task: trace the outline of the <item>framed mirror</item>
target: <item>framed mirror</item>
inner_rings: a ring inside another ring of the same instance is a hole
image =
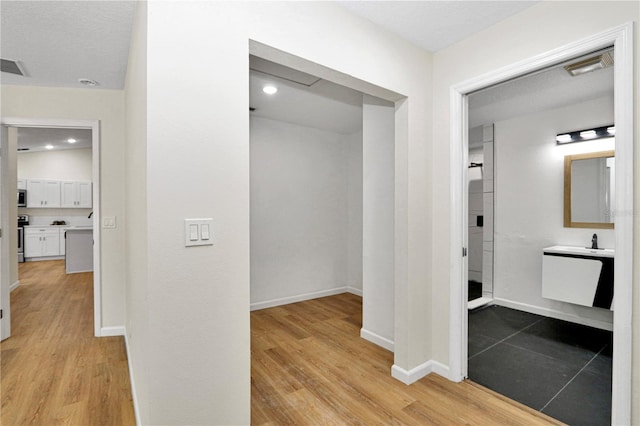
[[[564,163],[564,227],[582,228],[614,229],[613,211],[615,191],[615,151],[603,151],[584,154],[570,155],[565,156]]]

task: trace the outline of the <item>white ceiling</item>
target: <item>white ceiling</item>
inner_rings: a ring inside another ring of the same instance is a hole
[[[372,22],[431,52],[435,52],[453,44],[469,36],[485,29],[536,4],[539,1],[519,1],[337,1],[339,5]]]
[[[314,78],[308,74],[296,75],[301,73],[283,66],[262,60],[257,65],[255,57],[251,57],[252,70],[250,72],[250,106],[256,109],[250,114],[255,117],[259,117],[282,121],[308,127],[336,132],[342,134],[349,134],[359,131],[362,126],[362,94],[358,92],[325,80]],[[272,85],[278,88],[278,92],[272,95],[265,94],[262,89],[267,85]],[[307,81],[309,85],[297,83],[291,80]],[[285,76],[291,79],[284,79],[276,76]],[[269,71],[269,74],[257,70]]]
[[[98,88],[123,89],[136,1],[4,1],[0,3],[1,20],[0,49],[2,58],[17,60],[27,75],[23,77],[5,73],[1,73],[1,83],[62,87],[84,87],[77,82],[80,77],[98,80]],[[533,5],[537,1],[336,1],[339,5],[430,51],[436,51],[459,41]],[[252,106],[256,107],[255,115],[348,134],[359,128],[361,121],[361,94],[320,80],[309,88],[280,80],[280,93],[268,98],[261,91],[261,86],[272,77],[252,70],[250,74],[250,89]],[[535,76],[473,95],[470,100],[472,125],[495,121],[529,111],[542,109],[595,97],[612,88],[611,70],[571,79],[559,73]]]
[[[54,150],[62,150],[86,148],[92,148],[92,131],[88,129],[71,129],[49,128],[18,128],[18,150],[29,149],[22,152],[48,151],[52,151],[44,147],[47,145],[52,145]],[[68,143],[69,138],[76,139],[75,143]]]
[[[474,93],[469,96],[469,128],[492,123],[526,114],[557,108],[607,96],[613,96],[614,82],[613,74],[614,67],[608,68],[573,77],[560,65],[539,73],[510,81],[497,86]]]

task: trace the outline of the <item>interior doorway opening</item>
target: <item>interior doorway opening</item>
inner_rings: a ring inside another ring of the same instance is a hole
[[[624,25],[483,76],[457,85],[452,89],[453,121],[459,124],[452,135],[452,180],[454,188],[461,192],[462,201],[458,202],[456,196],[452,197],[452,208],[461,215],[452,218],[452,259],[454,272],[452,276],[451,335],[451,363],[453,375],[462,379],[467,377],[467,307],[466,292],[466,260],[455,253],[466,245],[466,202],[464,193],[466,178],[468,141],[467,136],[468,123],[466,114],[469,103],[469,95],[476,91],[513,79],[588,53],[614,46],[615,54],[614,120],[616,128],[616,186],[615,253],[615,303],[613,315],[613,359],[611,419],[613,423],[628,423],[630,416],[630,385],[628,372],[631,367],[630,330],[624,326],[631,319],[632,309],[630,296],[633,245],[631,240],[633,221],[628,212],[632,211],[633,199],[633,184],[628,180],[623,184],[618,180],[633,173],[632,115],[633,105],[630,95],[632,79],[632,49],[629,41],[632,30],[630,25]],[[499,164],[496,173],[500,175]]]
[[[37,260],[52,258],[66,260],[67,234],[73,233],[75,260],[81,260],[76,271],[85,270],[87,266],[93,269],[93,335],[103,336],[101,317],[100,239],[100,155],[99,122],[91,120],[75,120],[8,118],[2,117],[2,127],[15,139],[11,142],[12,152],[6,159],[12,172],[11,178],[2,181],[3,191],[17,193],[18,185],[27,187],[25,205],[15,209],[13,221],[7,220],[9,232],[18,236],[18,222],[14,217],[18,215],[23,217],[23,226],[28,219],[29,226],[23,228],[24,241],[23,256]],[[38,141],[39,136],[47,133],[50,128],[50,133],[63,132],[67,129],[79,132],[77,138],[70,136],[63,141],[59,141],[59,147],[65,148],[78,142],[87,146],[75,152],[61,155],[66,159],[57,158],[47,166],[46,154],[55,149],[44,146],[55,142]],[[2,285],[8,295],[5,309],[10,310],[10,291],[19,286],[17,240],[7,248],[7,258],[11,257],[8,267],[3,269]],[[27,136],[26,140],[41,145],[41,150],[34,145],[28,149],[36,155],[23,165],[25,173],[52,173],[56,169],[64,175],[54,176],[18,176],[18,154],[20,131]],[[71,163],[80,165],[83,180],[68,175]],[[73,274],[74,262],[65,262],[64,271],[68,263]],[[30,235],[37,230],[43,235]],[[61,168],[57,161],[65,162]],[[76,138],[75,142],[68,141]],[[31,228],[32,223],[37,227]]]

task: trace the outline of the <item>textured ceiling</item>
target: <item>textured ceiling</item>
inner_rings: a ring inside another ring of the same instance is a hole
[[[85,87],[77,81],[81,78],[96,80],[100,89],[122,89],[124,85],[135,3],[130,1],[7,1],[0,1],[1,25],[0,50],[2,58],[18,61],[26,76],[1,73],[2,84],[62,87]]]
[[[4,1],[0,2],[1,25],[1,57],[18,61],[25,73],[25,77],[1,73],[1,83],[61,87],[83,87],[77,79],[86,78],[98,81],[97,88],[123,89],[135,5],[134,1]],[[338,1],[339,5],[430,51],[436,51],[455,43],[533,5],[536,1]],[[257,109],[252,115],[282,120],[341,133],[350,133],[359,129],[361,118],[360,94],[321,80],[308,88],[280,80],[280,93],[270,98],[261,92],[261,85],[273,78],[260,72],[251,72],[250,77],[251,103]],[[470,99],[470,126],[491,122],[526,113],[602,96],[613,89],[611,70],[572,79],[557,72],[522,79],[474,94]]]
[[[354,13],[398,35],[431,52],[436,52],[530,7],[539,1],[338,1],[337,3]]]

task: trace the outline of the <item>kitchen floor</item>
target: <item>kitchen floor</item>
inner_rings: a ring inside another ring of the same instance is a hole
[[[469,312],[468,334],[468,373],[469,379],[570,425],[609,425],[611,416],[612,333],[607,331],[498,306],[489,307]]]

